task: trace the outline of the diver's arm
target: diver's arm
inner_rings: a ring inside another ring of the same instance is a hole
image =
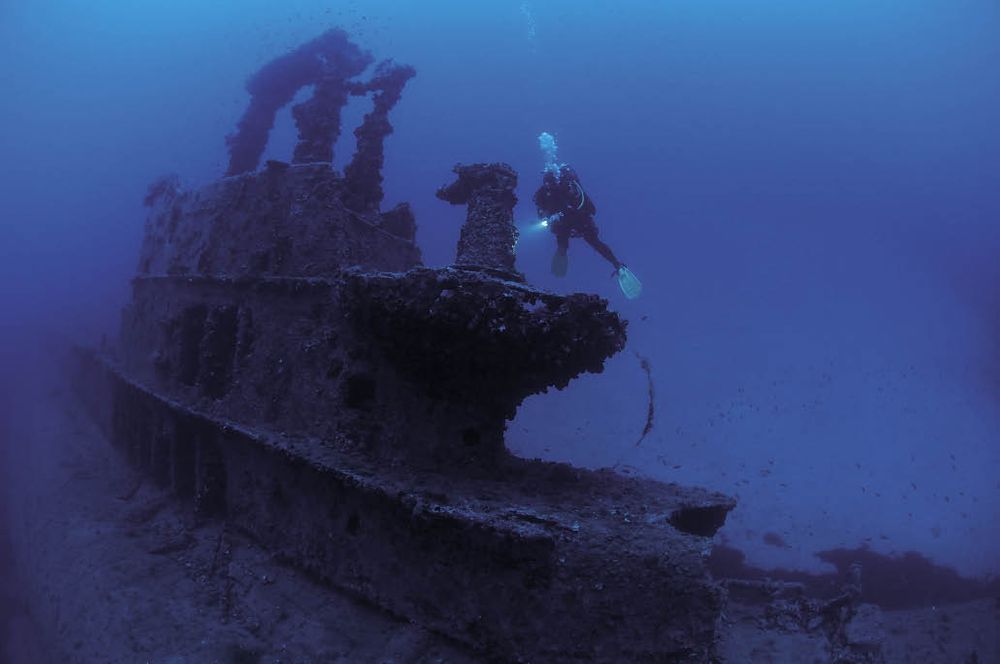
[[[545,191],[544,193],[536,197],[536,208],[539,220],[551,223],[555,222],[563,216],[564,210],[559,209],[559,206],[555,204],[557,202],[551,191]]]
[[[540,218],[546,218],[555,220],[569,212],[574,208],[573,204],[569,197],[564,190],[560,189],[558,185],[546,184],[539,189],[534,198],[538,212]]]

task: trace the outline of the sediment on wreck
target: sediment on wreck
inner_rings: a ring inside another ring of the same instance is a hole
[[[517,184],[517,175],[509,165],[501,163],[490,164],[456,165],[453,170],[457,177],[455,182],[438,190],[437,197],[452,204],[463,204],[467,206],[467,217],[461,231],[457,249],[456,265],[469,268],[493,270],[506,277],[523,280],[523,276],[515,270],[515,249],[518,233],[513,221],[513,209],[517,201],[514,191]]]
[[[351,93],[359,96],[374,91],[372,110],[364,116],[362,123],[355,129],[356,151],[344,172],[348,194],[345,199],[345,205],[350,209],[365,212],[379,209],[384,196],[382,170],[384,163],[384,145],[386,137],[394,130],[388,118],[389,114],[401,98],[404,86],[417,73],[412,67],[399,65],[389,60],[379,65],[372,80],[366,83],[355,85]]]
[[[513,262],[515,172],[501,163],[457,166],[457,181],[439,194],[446,201],[469,206],[455,267],[422,268],[409,207],[379,211],[384,121],[413,70],[392,65],[377,72],[369,88],[382,90],[363,134],[375,143],[360,145],[356,168],[343,178],[324,163],[269,164],[190,192],[167,179],[154,186],[132,301],[123,312],[119,343],[109,351],[81,350],[74,379],[79,394],[116,448],[134,464],[203,514],[226,520],[278,555],[311,574],[501,661],[703,661],[711,646],[723,595],[704,569],[706,545],[735,503],[713,492],[516,458],[504,446],[504,427],[526,396],[566,385],[583,372],[601,372],[604,361],[625,346],[626,323],[595,295],[556,296],[524,283]],[[334,40],[357,63],[356,51]]]
[[[346,102],[347,80],[361,73],[372,61],[371,55],[354,45],[343,30],[333,29],[268,63],[249,79],[246,87],[251,96],[250,104],[238,124],[236,132],[227,137],[230,159],[227,176],[251,172],[256,168],[263,153],[278,110],[289,103],[300,89],[311,84],[317,86],[312,99],[296,106],[293,112],[299,133],[299,143],[295,151],[296,162],[300,163],[310,160],[332,162],[332,146],[339,134],[341,109]]]

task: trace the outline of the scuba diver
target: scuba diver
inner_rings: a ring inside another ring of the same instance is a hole
[[[565,276],[568,265],[567,251],[570,237],[581,237],[603,257],[613,265],[616,273],[622,264],[604,242],[600,240],[594,217],[596,210],[594,203],[586,194],[574,170],[566,164],[561,164],[557,175],[547,170],[544,174],[542,184],[533,197],[540,216],[545,220],[545,224],[556,237],[557,247],[552,263],[552,272],[558,276]]]
[[[595,221],[596,207],[583,188],[575,171],[569,165],[557,162],[555,137],[544,131],[539,137],[539,143],[546,157],[542,184],[533,197],[543,226],[547,227],[556,236],[557,246],[551,265],[552,273],[558,276],[565,276],[568,266],[568,246],[571,237],[581,237],[614,267],[614,274],[623,292],[631,299],[637,298],[642,287],[638,280],[599,237]]]

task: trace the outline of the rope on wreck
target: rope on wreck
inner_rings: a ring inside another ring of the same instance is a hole
[[[646,375],[647,381],[647,390],[648,402],[646,419],[640,436],[632,447],[637,449],[654,427],[655,409],[655,389],[652,376],[651,364],[648,358],[641,355],[637,352],[633,352],[639,360],[640,366]],[[623,453],[611,468],[612,470],[621,470],[627,473],[639,473],[639,470],[633,466],[622,463],[626,453]]]
[[[652,376],[650,360],[636,352],[635,356],[639,359],[641,367],[646,374],[647,380],[647,386],[648,402],[647,415],[644,427],[641,434],[633,447],[638,447],[654,427],[655,405],[654,407],[655,395],[655,390]]]

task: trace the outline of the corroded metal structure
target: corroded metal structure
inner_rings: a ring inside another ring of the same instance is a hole
[[[709,541],[734,503],[711,492],[513,457],[504,446],[504,427],[524,398],[601,368],[625,343],[625,323],[596,295],[557,296],[526,285],[514,269],[509,230],[516,176],[507,166],[482,164],[456,168],[458,181],[439,195],[471,207],[455,268],[422,268],[409,207],[379,212],[382,148],[388,113],[411,70],[393,65],[381,68],[374,79],[387,96],[362,125],[355,170],[342,177],[321,160],[292,164],[269,162],[262,170],[237,173],[193,192],[164,179],[149,191],[150,212],[131,302],[123,313],[120,340],[110,348],[81,352],[75,384],[109,437],[132,462],[203,514],[224,519],[294,565],[401,616],[467,644],[488,659],[507,661],[705,661],[721,606],[721,592],[704,570]],[[372,59],[337,35],[326,40],[350,55],[341,71],[352,72]],[[295,155],[327,153],[313,140]],[[324,145],[339,132],[339,123],[321,131]],[[295,112],[300,120],[322,106],[319,102]],[[338,89],[356,89],[343,73]]]

